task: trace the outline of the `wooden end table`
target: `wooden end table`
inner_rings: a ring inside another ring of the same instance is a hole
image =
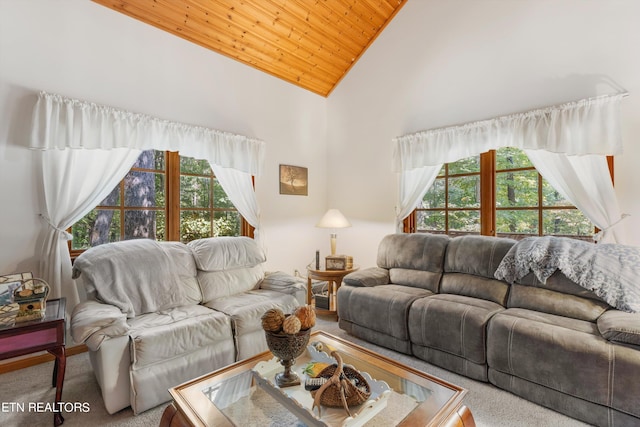
[[[343,270],[317,270],[309,268],[307,270],[308,283],[307,284],[307,304],[313,304],[312,285],[312,280],[328,281],[328,294],[327,294],[329,302],[328,309],[323,309],[315,307],[317,313],[332,314],[337,316],[337,292],[341,285],[343,278],[348,274],[359,269],[358,265],[351,268]]]
[[[52,382],[52,387],[56,387],[55,403],[57,408],[61,400],[66,364],[65,339],[66,327],[66,318],[65,314],[66,304],[65,298],[47,300],[45,317],[41,319],[15,323],[11,326],[0,329],[0,360],[16,357],[42,351],[46,351],[55,356],[55,361]],[[55,411],[54,416],[54,426],[60,426],[65,420],[60,411]]]

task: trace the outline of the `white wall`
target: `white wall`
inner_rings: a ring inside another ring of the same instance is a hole
[[[417,131],[474,121],[602,94],[618,92],[620,85],[631,93],[622,103],[624,155],[615,157],[615,183],[622,210],[633,215],[621,224],[627,244],[640,245],[640,93],[640,2],[633,0],[598,1],[594,0],[537,0],[517,1],[495,0],[421,0],[408,2],[355,66],[329,98],[328,135],[329,201],[354,222],[349,237],[349,249],[358,263],[372,265],[375,261],[375,245],[383,235],[394,232],[394,210],[397,194],[396,175],[391,172],[392,138]]]
[[[38,175],[32,152],[27,149],[31,112],[38,91],[42,90],[173,120],[246,135],[264,140],[267,145],[265,171],[256,181],[270,269],[280,269],[293,273],[293,268],[304,269],[315,253],[321,235],[313,226],[326,209],[326,99],[318,96],[94,3],[83,0],[0,0],[0,202],[0,274],[18,271],[38,271],[38,253],[35,245],[43,227],[38,217]],[[278,168],[279,163],[309,167],[309,197],[279,195]]]
[[[635,0],[410,0],[327,100],[91,2],[83,0],[0,0],[0,253],[0,273],[38,269],[36,241],[40,233],[37,171],[30,151],[25,149],[35,95],[40,90],[263,139],[267,144],[266,171],[256,182],[271,269],[303,270],[318,250],[328,253],[328,231],[313,226],[328,207],[340,208],[354,227],[338,231],[338,252],[352,254],[359,266],[373,265],[378,244],[383,235],[394,232],[397,181],[391,170],[391,138],[407,133],[476,120],[615,91],[618,84],[631,93],[622,103],[625,155],[615,158],[616,187],[623,211],[634,215],[622,224],[628,244],[640,245],[640,173],[636,165],[640,163],[640,3]],[[280,163],[309,167],[309,197],[278,195],[278,167]]]

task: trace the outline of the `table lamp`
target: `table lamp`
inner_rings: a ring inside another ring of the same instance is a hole
[[[331,256],[336,255],[336,246],[337,234],[335,233],[335,229],[340,228],[344,228],[351,227],[351,224],[341,212],[337,209],[329,209],[320,220],[316,225],[316,227],[334,229],[330,235],[331,251]]]

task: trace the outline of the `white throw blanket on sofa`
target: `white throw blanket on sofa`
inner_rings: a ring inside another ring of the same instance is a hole
[[[86,251],[75,260],[74,267],[94,286],[100,301],[116,306],[130,318],[146,313],[160,311],[184,304],[184,294],[179,282],[180,278],[175,266],[177,257],[183,252],[188,259],[193,259],[189,249],[176,242],[158,242],[148,239],[121,241],[113,244],[96,246]],[[192,275],[195,276],[195,265],[192,260]]]
[[[558,269],[577,284],[593,292],[612,306],[627,312],[640,312],[640,248],[617,244],[595,244],[568,238],[545,236],[525,238],[514,245],[501,262],[495,273],[496,278],[512,283],[522,278],[532,271],[543,284]]]

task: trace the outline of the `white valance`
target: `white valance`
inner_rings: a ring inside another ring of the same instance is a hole
[[[622,152],[619,109],[620,101],[627,93],[590,98],[563,104],[461,125],[429,130],[394,138],[393,170],[397,172],[452,162],[498,148],[509,146],[533,150],[542,150],[569,155],[595,154],[604,155],[616,155]]]
[[[256,176],[260,176],[264,159],[264,142],[244,136],[197,126],[174,122],[98,104],[64,97],[60,95],[41,92],[34,109],[30,148],[43,150],[72,148],[83,149],[103,149],[126,148],[142,150],[152,149],[172,151],[179,151],[181,155],[205,160],[222,167],[235,169]]]

